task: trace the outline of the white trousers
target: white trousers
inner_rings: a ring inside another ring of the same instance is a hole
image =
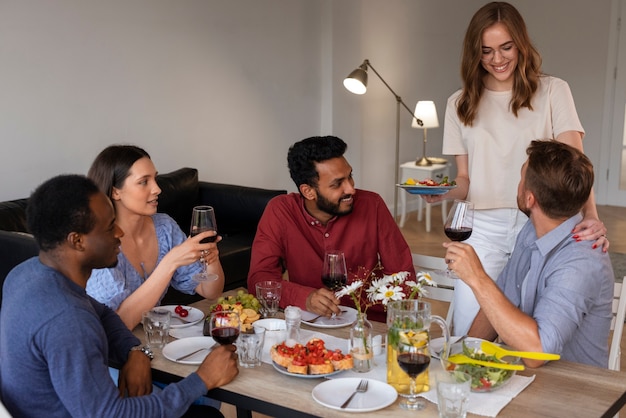
[[[507,263],[512,253],[517,235],[528,219],[526,215],[517,209],[490,209],[486,210],[474,210],[474,224],[471,237],[464,242],[472,245],[476,252],[486,273],[495,281]],[[480,307],[471,289],[460,279],[455,284],[453,322],[453,335],[466,335]]]

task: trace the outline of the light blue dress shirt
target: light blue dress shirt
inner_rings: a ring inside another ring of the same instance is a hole
[[[608,253],[604,253],[600,248],[593,249],[590,241],[576,242],[571,231],[582,219],[582,215],[576,215],[542,237],[538,239],[532,222],[528,221],[517,238],[515,249],[509,262],[498,278],[497,283],[509,300],[537,322],[544,352],[560,353],[561,359],[608,368],[608,338],[612,313],[614,274]]]

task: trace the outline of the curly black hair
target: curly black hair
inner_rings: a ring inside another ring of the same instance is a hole
[[[89,233],[95,225],[96,219],[90,207],[90,198],[100,192],[98,186],[91,180],[81,175],[68,174],[57,176],[43,183],[31,194],[26,211],[27,223],[30,231],[33,235],[41,251],[49,251],[54,249],[65,241],[69,233],[73,232],[82,233]]]
[[[340,138],[333,136],[317,136],[304,139],[296,143],[290,147],[287,158],[290,175],[298,188],[304,183],[312,187],[317,187],[319,178],[319,175],[315,167],[316,163],[343,156],[347,148],[347,144]]]

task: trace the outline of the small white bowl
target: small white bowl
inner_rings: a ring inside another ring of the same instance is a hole
[[[264,328],[268,331],[286,331],[286,323],[284,319],[272,318],[266,318],[264,319],[260,319],[252,323],[253,326],[259,326]]]

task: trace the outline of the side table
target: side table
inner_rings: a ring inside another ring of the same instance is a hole
[[[435,164],[428,166],[417,166],[413,160],[400,165],[400,183],[405,182],[409,177],[418,180],[422,180],[429,178],[440,182],[445,176],[449,176],[449,163],[443,164]],[[431,227],[431,208],[432,204],[425,202],[418,194],[418,221],[422,221],[423,207],[425,204],[426,210],[426,231],[430,233]],[[401,190],[400,194],[401,216],[399,226],[403,227],[406,220],[406,208],[408,192]],[[447,215],[447,200],[441,200],[442,216],[444,222]]]

